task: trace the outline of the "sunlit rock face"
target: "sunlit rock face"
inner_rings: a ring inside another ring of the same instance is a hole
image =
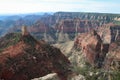
[[[86,58],[87,62],[89,62],[92,66],[96,67],[94,66],[99,67],[100,67],[104,64],[101,63],[103,62],[107,52],[108,52],[109,46],[110,45],[104,44],[103,43],[100,37],[96,31],[94,30],[88,33],[85,33],[78,36],[75,40],[75,45],[80,48],[82,49],[83,53]]]
[[[101,38],[104,44],[109,44],[118,40],[120,40],[120,26],[118,25],[114,25],[116,24],[108,23],[110,24],[106,24],[101,27],[99,27],[97,31]]]

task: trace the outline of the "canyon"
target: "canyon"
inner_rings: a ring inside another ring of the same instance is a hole
[[[104,79],[111,80],[119,80],[120,60],[120,14],[94,13],[72,12],[57,12],[53,14],[35,15],[31,15],[24,17],[17,17],[10,20],[12,22],[5,22],[8,20],[1,20],[0,35],[1,35],[0,42],[0,78],[6,80],[32,80],[30,79],[37,80],[106,80]],[[7,25],[2,25],[3,23],[6,24]]]

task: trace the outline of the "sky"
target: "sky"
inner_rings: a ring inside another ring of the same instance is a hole
[[[115,13],[120,14],[120,0],[0,0],[0,14],[21,14],[28,13],[43,12],[56,12],[60,11],[69,12],[92,12],[107,13]]]

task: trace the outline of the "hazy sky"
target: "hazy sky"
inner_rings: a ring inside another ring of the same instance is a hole
[[[80,12],[94,12],[109,13],[120,13],[120,0],[0,0],[0,14],[6,14],[21,13],[27,13],[42,12],[50,12],[65,11]]]

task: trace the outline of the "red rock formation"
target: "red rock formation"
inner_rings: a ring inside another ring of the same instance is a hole
[[[75,45],[80,48],[81,48],[88,62],[93,66],[101,67],[102,65],[102,63],[101,63],[104,59],[105,56],[108,51],[109,45],[104,45],[103,46],[102,41],[100,37],[95,30],[92,31],[88,33],[85,33],[78,36],[75,41]]]
[[[98,28],[97,33],[96,31],[88,32],[90,33],[85,33],[78,35],[76,39],[75,40],[75,46],[76,44],[78,48],[81,48],[85,55],[87,60],[91,65],[96,66],[96,65],[99,66],[104,65],[106,68],[106,65],[108,70],[108,68],[111,64],[112,62],[116,62],[115,63],[120,61],[120,47],[119,49],[120,43],[120,26],[118,25],[110,24],[106,24],[108,25],[104,25],[103,27]],[[106,55],[107,53],[107,57]]]
[[[0,79],[9,80],[29,80],[34,78],[41,77],[49,73],[56,72],[61,79],[62,80],[67,80],[68,73],[70,72],[69,68],[70,64],[69,60],[62,54],[60,50],[47,44],[44,42],[43,41],[39,42],[36,40],[30,35],[25,35],[23,36],[22,36],[20,41],[16,44],[5,49],[0,54]]]
[[[36,32],[42,33],[40,32],[44,33],[46,29],[46,31],[48,31],[48,27],[43,23],[39,20],[32,25],[27,27],[29,32],[32,33],[38,33]],[[23,25],[26,25],[24,24],[25,22],[21,20],[17,20],[19,21],[16,21],[15,27],[14,25],[12,28],[10,28],[8,32],[20,32]]]
[[[100,24],[96,21],[85,20],[81,20],[78,18],[74,19],[67,19],[59,21],[60,22],[56,24],[55,27],[56,30],[61,31],[63,30],[63,32],[68,33],[73,32],[71,33],[78,32],[87,32],[93,29],[94,28],[98,27],[99,25]]]
[[[40,20],[36,22],[33,26],[29,27],[29,31],[33,33],[39,32],[43,32],[44,33],[46,31],[48,31],[47,25],[46,27],[44,23],[43,24]]]
[[[73,19],[65,19],[61,20],[58,22],[53,26],[54,30],[56,33],[55,37],[57,38],[55,40],[59,42],[63,42],[71,40],[75,40],[74,39],[76,36],[77,35],[80,33],[89,32],[89,31],[94,29],[95,28],[99,26],[99,23],[97,21],[83,20],[78,19],[80,18],[77,18]]]

